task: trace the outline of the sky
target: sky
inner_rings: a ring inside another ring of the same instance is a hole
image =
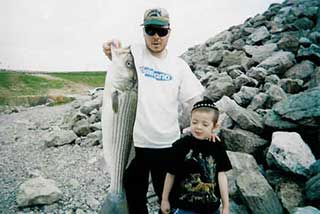
[[[0,69],[46,71],[85,71],[104,70],[108,62],[102,51],[102,43],[113,38],[117,38],[125,45],[144,42],[141,24],[143,20],[144,11],[153,7],[164,7],[169,11],[172,30],[167,48],[176,55],[180,55],[190,47],[203,43],[210,38],[234,25],[242,24],[247,18],[252,17],[267,10],[271,3],[281,3],[282,0],[163,0],[125,0],[15,0],[0,0]]]

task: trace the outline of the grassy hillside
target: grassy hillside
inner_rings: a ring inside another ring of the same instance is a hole
[[[104,86],[105,76],[105,72],[85,72],[63,73],[39,74],[31,74],[12,72],[0,72],[0,105],[5,105],[13,103],[12,101],[20,99],[21,97],[42,96],[48,96],[54,93],[55,96],[63,96],[69,94],[79,93],[81,90],[84,91],[91,88],[99,87]]]

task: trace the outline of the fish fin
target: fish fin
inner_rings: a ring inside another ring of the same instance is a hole
[[[119,96],[118,98],[119,93],[118,91],[114,91],[112,94],[112,108],[115,113],[119,112],[118,111],[119,103]]]

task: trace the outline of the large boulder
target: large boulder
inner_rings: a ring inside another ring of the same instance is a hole
[[[38,178],[33,178],[28,180],[20,185],[18,190],[17,193],[16,199],[19,207],[23,207],[35,205],[48,205],[53,203],[61,199],[62,197],[62,193],[57,186],[54,180],[42,178],[43,177],[36,177]]]
[[[264,127],[263,120],[263,119],[260,115],[255,112],[254,111],[245,109],[240,106],[234,101],[228,97],[227,96],[223,96],[216,104],[218,108],[227,113],[242,129],[250,131],[258,134],[262,132]]]
[[[311,201],[315,201],[320,202],[320,173],[318,173],[318,174],[309,179],[306,183],[305,190],[306,194],[306,198]]]
[[[59,146],[72,143],[76,140],[77,136],[72,130],[54,129],[54,130],[45,135],[43,139],[44,145],[48,147]]]
[[[260,63],[258,66],[259,67],[265,68],[267,70],[268,74],[276,74],[281,76],[286,70],[293,66],[295,61],[295,57],[293,53],[284,51],[277,51],[279,52],[275,52],[269,57]]]
[[[245,204],[248,206],[252,213],[257,214],[265,214],[269,213],[276,214],[283,214],[283,209],[279,200],[278,199],[276,194],[268,183],[266,179],[257,171],[245,171],[236,179],[236,184]]]
[[[287,172],[291,172],[298,175],[306,176],[306,177],[310,175],[310,171],[309,169],[312,164],[316,161],[314,156],[311,151],[308,145],[304,143],[304,142],[298,133],[290,132],[274,132],[272,135],[272,141],[267,153],[267,163],[271,166],[276,166],[281,169]]]
[[[261,46],[254,46],[246,45],[243,47],[245,51],[248,55],[252,56],[252,59],[256,62],[260,63],[261,62],[270,56],[278,49],[277,44],[271,43],[270,44],[266,44]]]

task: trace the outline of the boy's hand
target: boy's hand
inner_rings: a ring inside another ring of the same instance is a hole
[[[110,60],[112,60],[111,51],[111,46],[114,46],[115,48],[119,48],[121,47],[121,43],[120,41],[116,39],[113,39],[108,41],[104,43],[103,44],[103,51],[105,54],[109,59]]]
[[[168,200],[162,200],[161,203],[161,210],[163,214],[169,214],[170,212],[170,204]]]
[[[229,214],[229,208],[222,208],[222,214]]]

